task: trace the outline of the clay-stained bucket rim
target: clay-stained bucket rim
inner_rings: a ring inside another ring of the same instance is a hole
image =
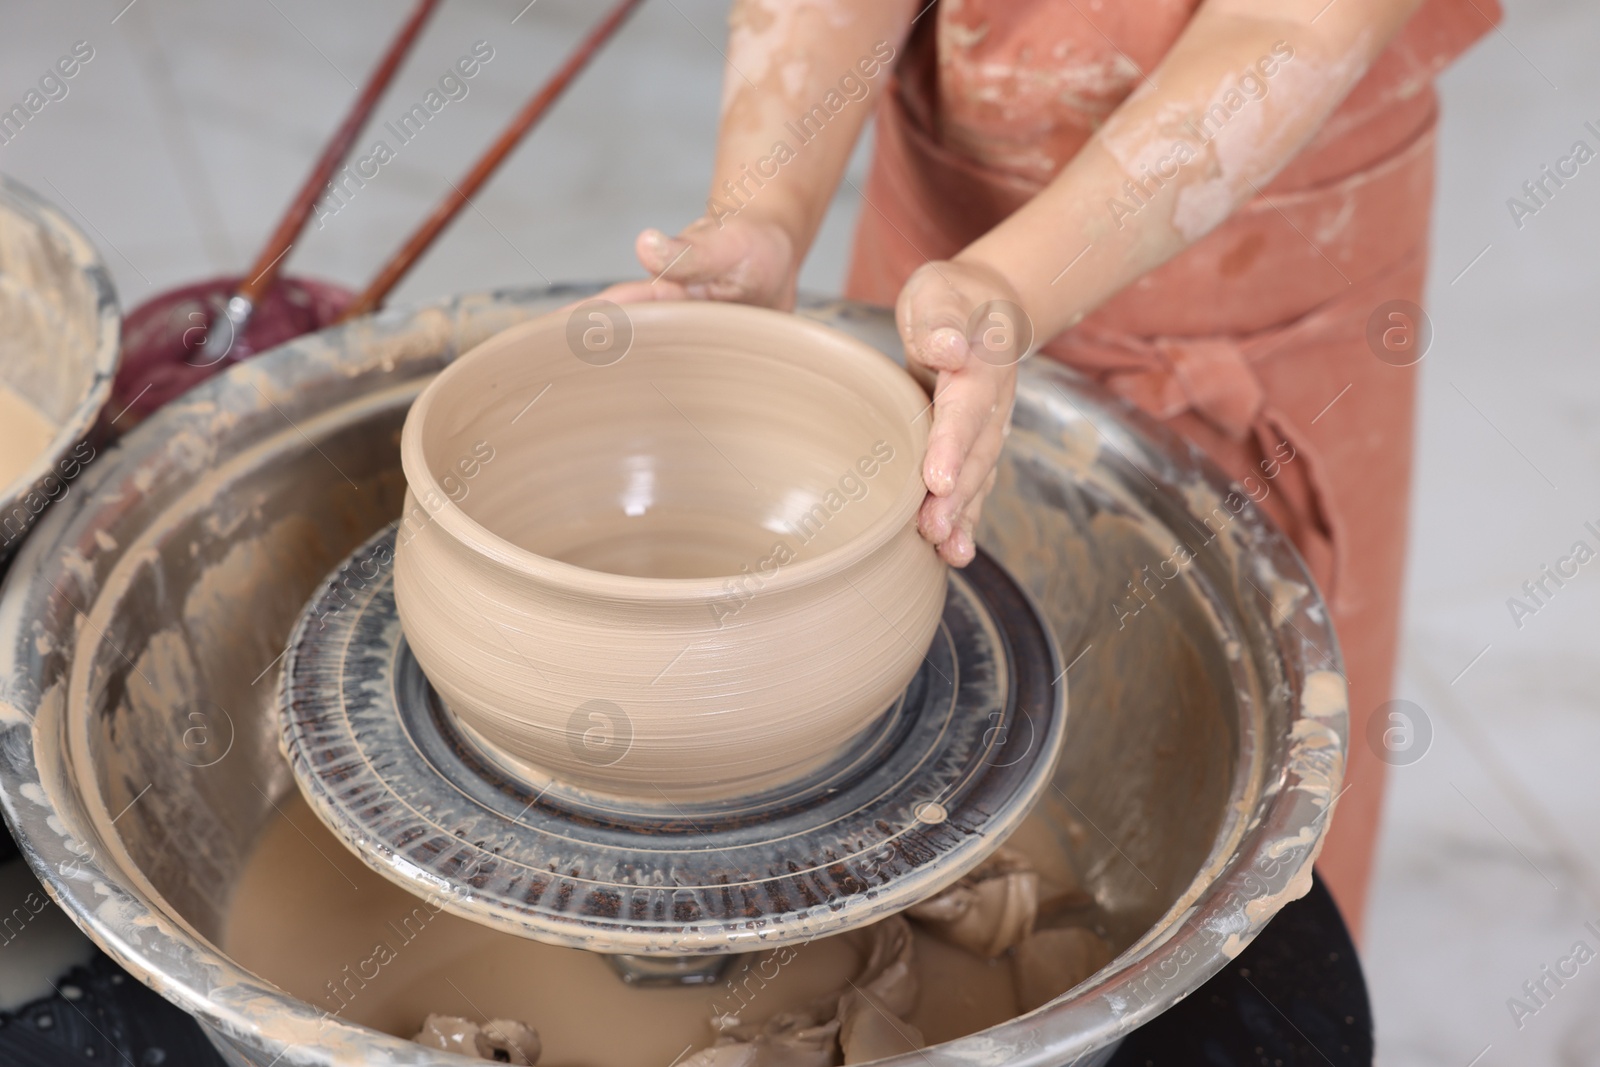
[[[87,236],[54,205],[17,180],[0,172],[0,212],[12,212],[38,224],[60,239],[78,273],[88,281],[95,295],[98,335],[92,361],[93,372],[69,415],[60,425],[45,451],[8,485],[0,486],[0,514],[11,514],[42,481],[56,474],[58,463],[91,435],[111,395],[112,385],[121,362],[121,312],[117,294],[104,260]],[[0,560],[7,550],[0,548]]]
[[[33,745],[36,730],[61,722],[40,721],[41,709],[58,691],[41,691],[45,655],[34,620],[78,620],[70,596],[98,593],[96,572],[77,547],[92,544],[96,518],[126,507],[163,467],[178,468],[187,456],[175,431],[209,431],[230,409],[231,392],[256,402],[257,383],[268,381],[301,417],[363,403],[351,390],[365,381],[365,396],[393,395],[448,360],[471,315],[546,311],[593,292],[599,287],[557,287],[455,299],[416,309],[397,309],[300,339],[217,376],[149,420],[84,475],[83,491],[49,510],[0,592],[0,805],[31,867],[66,913],[115,960],[234,1045],[283,1064],[436,1063],[441,1053],[328,1015],[245,970],[194,931],[152,891],[142,874],[105,860],[122,848],[87,833],[84,797],[61,765],[38,766]],[[1039,1009],[970,1036],[879,1062],[897,1067],[924,1067],[930,1057],[952,1067],[1057,1067],[1103,1049],[1190,994],[1241,952],[1285,904],[1306,894],[1341,780],[1348,724],[1340,658],[1325,605],[1299,555],[1258,509],[1244,506],[1228,535],[1255,552],[1256,579],[1278,577],[1306,587],[1297,605],[1271,615],[1271,646],[1303,698],[1287,710],[1289,730],[1282,768],[1264,779],[1236,833],[1219,834],[1218,842],[1236,842],[1225,856],[1218,847],[1185,892],[1141,938],[1086,982]],[[1224,474],[1194,448],[1065,367],[1034,359],[1022,367],[1022,383],[1096,428],[1103,443],[1145,476],[1167,505],[1183,507],[1183,491],[1199,487],[1219,496],[1232,491]],[[816,317],[860,316],[859,306],[815,301]],[[1332,678],[1312,708],[1305,681]],[[399,351],[417,370],[404,378],[394,374]]]
[[[521,548],[470,517],[441,486],[423,453],[422,426],[444,388],[464,372],[463,365],[523,341],[527,335],[548,331],[567,313],[561,309],[500,332],[459,357],[427,386],[408,415],[401,441],[402,467],[413,496],[431,493],[440,506],[429,510],[431,520],[474,555],[491,561],[515,576],[562,590],[623,601],[699,603],[727,597],[727,582],[738,574],[693,578],[646,577],[594,571]],[[848,542],[801,561],[791,563],[763,578],[763,595],[812,585],[856,566],[880,550],[914,521],[925,495],[921,473],[930,427],[931,403],[912,377],[878,350],[845,333],[795,315],[747,305],[700,301],[663,301],[627,306],[629,318],[641,323],[744,320],[766,331],[783,330],[825,346],[849,351],[879,392],[874,399],[902,408],[918,455],[891,505]]]

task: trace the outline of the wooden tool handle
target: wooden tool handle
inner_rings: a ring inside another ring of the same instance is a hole
[[[332,174],[349,153],[352,145],[440,0],[419,0],[410,17],[393,40],[378,66],[372,73],[340,126],[336,130],[274,231],[246,275],[237,295],[254,304],[273,287],[288,250],[299,236]]]
[[[605,18],[578,45],[559,69],[537,92],[461,180],[455,183],[433,212],[384,265],[370,284],[346,310],[339,322],[379,309],[387,296],[529,131],[543,116],[600,49],[617,31],[642,0],[620,0]]]

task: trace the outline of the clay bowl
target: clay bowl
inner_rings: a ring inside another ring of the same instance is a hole
[[[806,776],[872,723],[911,681],[935,632],[945,596],[946,570],[914,528],[928,428],[927,398],[907,374],[875,349],[829,328],[779,312],[700,301],[639,306],[581,305],[499,333],[445,369],[417,400],[405,423],[400,453],[409,491],[396,543],[395,592],[402,624],[417,661],[462,726],[534,781],[546,777],[591,792],[664,804],[750,795]]]

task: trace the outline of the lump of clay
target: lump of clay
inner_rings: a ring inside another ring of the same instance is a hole
[[[829,998],[789,1011],[779,1013],[760,1025],[738,1025],[727,1030],[712,1047],[698,1051],[680,1061],[680,1067],[834,1067],[838,1062],[837,1055],[839,1023],[833,1016],[837,1012],[836,998]]]
[[[915,1006],[919,989],[914,960],[914,939],[909,923],[896,915],[866,928],[865,933],[871,940],[866,962],[853,984],[854,990],[868,992],[897,1016],[908,1016]]]
[[[837,1015],[840,1028],[839,1037],[844,1065],[859,1064],[920,1049],[927,1043],[919,1030],[904,1018],[915,1008],[919,987],[914,961],[914,940],[910,925],[898,916],[868,928],[874,937],[866,963],[851,990],[840,999]]]
[[[520,1021],[495,1019],[481,1025],[468,1019],[456,1016],[429,1014],[413,1040],[424,1046],[490,1061],[531,1067],[537,1062],[542,1050],[541,1041],[536,1031]]]
[[[1036,1009],[1076,986],[1111,961],[1112,951],[1106,941],[1090,930],[1075,927],[1042,930],[1030,936],[1017,946],[1012,959],[1014,980],[1020,1011],[1027,1012]]]
[[[882,1000],[863,990],[859,992],[853,991],[842,999],[839,1012],[839,1041],[845,1065],[865,1063],[921,1049],[926,1043],[920,1030],[890,1010]]]
[[[1037,814],[1029,816],[1004,843],[1007,850],[1021,855],[1038,874],[1039,912],[1040,917],[1056,912],[1086,908],[1094,903],[1094,898],[1084,888],[1069,854],[1070,849],[1083,847],[1083,830],[1080,824],[1058,808],[1048,821]],[[1064,842],[1060,831],[1061,825],[1066,829]]]
[[[1039,909],[1039,877],[1028,858],[1017,851],[1003,846],[965,877],[937,895],[910,908],[906,913],[940,938],[986,958],[995,958],[1024,941],[1033,931]]]
[[[919,1030],[905,1019],[915,1006],[918,990],[914,961],[914,940],[909,924],[897,915],[866,928],[859,934],[870,939],[863,967],[848,988],[817,999],[801,1007],[777,1014],[760,1024],[721,1024],[722,1034],[715,1046],[699,1051],[680,1061],[681,1067],[830,1067],[860,1063],[922,1048],[926,1044]]]

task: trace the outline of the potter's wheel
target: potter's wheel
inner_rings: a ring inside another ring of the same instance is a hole
[[[401,511],[406,483],[394,444],[416,396],[442,365],[490,335],[590,294],[590,288],[475,294],[305,337],[204,384],[139,427],[49,508],[23,547],[0,600],[0,676],[8,695],[0,735],[0,808],[50,895],[106,952],[199,1020],[232,1063],[305,1067],[328,1061],[418,1062],[416,1046],[330,1011],[320,982],[370,949],[361,944],[300,995],[242,965],[217,946],[251,844],[276,824],[290,777],[279,755],[280,718],[257,710],[303,608],[338,562]],[[1034,814],[1061,839],[1110,926],[1117,959],[1089,982],[1036,1012],[886,1063],[901,1067],[1068,1063],[1103,1065],[1122,1036],[1163,1025],[1175,1003],[1212,1018],[1222,1013],[1205,980],[1253,964],[1238,989],[1239,1018],[1254,1025],[1287,1015],[1341,1066],[1344,1040],[1327,1023],[1362,1014],[1271,979],[1241,947],[1288,929],[1272,918],[1304,889],[1340,785],[1347,717],[1329,614],[1297,555],[1242,492],[1197,454],[1048,359],[1020,365],[1014,424],[978,540],[1029,593],[1057,637],[1073,688],[1071,739]],[[813,299],[801,312],[899,353],[892,312]],[[1131,599],[1125,582],[1157,570],[1179,543],[1196,558],[1152,600]],[[1248,1060],[1259,1046],[1288,1063],[1323,1063],[1310,1047],[1292,1053],[1254,1035],[1218,1046]],[[1335,975],[1325,946],[1295,942],[1292,951]],[[134,1032],[84,1006],[127,1049],[141,1047]],[[1190,1049],[1209,1034],[1185,1032]]]
[[[801,780],[733,801],[657,802],[600,797],[557,782],[538,782],[461,725],[437,697],[407,646],[394,605],[391,526],[358,549],[313,597],[289,645],[280,686],[283,746],[302,790],[325,823],[374,869],[446,909],[520,935],[581,948],[671,956],[721,953],[797,942],[863,925],[924,899],[971,869],[1020,822],[1051,777],[1064,729],[1064,687],[1053,641],[1028,599],[999,565],[982,553],[964,572],[953,572],[939,632],[917,675],[890,709],[830,763]]]

